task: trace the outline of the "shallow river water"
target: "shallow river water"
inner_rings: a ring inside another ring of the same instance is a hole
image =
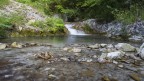
[[[11,43],[15,42],[20,43],[30,43],[47,44],[45,45],[28,47],[20,48],[13,48],[2,50],[0,50],[0,81],[137,81],[144,81],[144,75],[141,74],[141,72],[144,72],[144,62],[140,60],[141,61],[136,61],[132,59],[127,57],[117,61],[118,63],[119,64],[111,63],[98,63],[97,60],[100,54],[97,50],[88,48],[88,45],[92,45],[97,43],[116,44],[122,42],[128,43],[134,46],[138,47],[142,44],[140,43],[136,43],[125,41],[112,40],[103,36],[92,35],[78,36],[72,35],[68,35],[70,36],[58,36],[38,37],[14,38],[2,39],[0,41],[2,43]],[[44,52],[50,52],[52,56],[52,58],[47,60],[41,59],[36,57],[36,54],[39,54]],[[80,53],[75,53],[71,51],[64,51],[64,47],[77,48],[79,48],[83,51]]]

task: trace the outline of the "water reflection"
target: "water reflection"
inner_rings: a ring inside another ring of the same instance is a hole
[[[17,38],[1,39],[0,42],[7,43],[11,43],[16,41],[17,42],[25,43],[28,42],[34,43],[32,42],[39,43],[46,43],[56,46],[62,46],[66,44],[75,44],[73,43],[82,44],[90,44],[101,43],[105,43],[109,44],[109,43],[113,44],[121,42],[126,42],[126,43],[129,41],[120,41],[112,40],[103,36],[93,35],[89,35],[85,36],[81,35],[83,36],[78,35],[80,36],[72,35],[68,35],[70,36],[55,36],[39,37],[31,37]],[[137,45],[141,44],[139,43],[134,43],[128,42],[136,46]]]

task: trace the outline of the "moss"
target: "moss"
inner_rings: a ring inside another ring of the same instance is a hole
[[[45,31],[47,30],[43,31],[45,30],[41,31],[43,30],[38,31],[34,30],[30,30],[26,29],[28,30],[16,31],[11,32],[10,37],[29,37],[38,36],[42,36],[55,35],[64,35],[66,33],[60,33],[62,32],[56,33],[52,31]]]
[[[76,23],[76,25],[74,27],[75,29],[84,31],[85,33],[90,34],[94,34],[96,31],[90,28],[91,27],[87,24]]]
[[[92,29],[90,27],[88,24],[85,24],[83,28],[82,26],[83,31],[90,34],[94,33],[96,32]]]

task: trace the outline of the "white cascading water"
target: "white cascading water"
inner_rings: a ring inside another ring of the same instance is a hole
[[[70,33],[70,35],[89,35],[84,32],[80,30],[77,30],[73,28],[74,24],[65,24],[65,26],[68,30]]]

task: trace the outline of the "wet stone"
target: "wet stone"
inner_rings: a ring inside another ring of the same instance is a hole
[[[103,81],[111,81],[108,76],[104,76],[100,79]]]
[[[4,44],[0,43],[0,50],[5,49],[6,48],[6,44]]]
[[[92,77],[96,74],[91,70],[85,70],[87,71],[82,71],[81,74],[81,76],[88,77]]]
[[[134,73],[135,74],[131,74],[129,75],[133,80],[137,81],[141,81],[141,78],[138,76],[140,75],[138,75]]]

